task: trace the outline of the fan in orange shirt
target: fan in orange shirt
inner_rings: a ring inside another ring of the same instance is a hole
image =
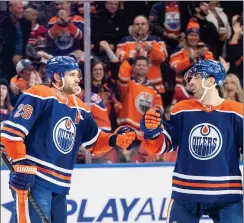
[[[120,102],[122,103],[122,107],[117,121],[119,125],[127,125],[131,126],[139,131],[140,121],[145,112],[152,107],[156,105],[162,108],[162,100],[160,95],[156,89],[152,86],[148,82],[146,77],[149,69],[149,62],[147,58],[142,56],[138,57],[133,61],[133,59],[136,54],[135,50],[131,50],[128,58],[121,64],[119,72],[119,78],[118,87],[120,91]]]
[[[35,71],[31,61],[27,59],[22,59],[24,60],[20,60],[16,65],[16,69],[17,75],[14,76],[10,81],[10,88],[13,94],[16,96],[20,94],[26,90],[30,87],[34,85],[41,84],[42,82],[40,77],[37,71]]]
[[[176,82],[182,82],[183,78],[182,74],[184,74],[196,61],[201,60],[214,59],[213,54],[213,53],[209,51],[205,44],[202,42],[200,42],[200,26],[197,22],[196,19],[193,18],[189,20],[186,31],[186,38],[184,42],[175,51],[175,53],[171,54],[170,59],[170,64],[172,68],[176,73]]]

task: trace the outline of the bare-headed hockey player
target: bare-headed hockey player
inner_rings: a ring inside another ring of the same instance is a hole
[[[242,223],[243,210],[242,201],[243,192],[242,189],[242,179],[239,167],[240,151],[242,154],[243,148],[243,105],[240,103],[224,99],[219,96],[218,88],[222,86],[225,80],[226,73],[221,63],[211,60],[203,60],[194,64],[192,68],[185,74],[185,79],[190,86],[195,98],[179,102],[172,108],[170,121],[163,121],[162,112],[157,108],[150,109],[145,115],[141,121],[141,129],[144,133],[144,145],[146,150],[151,153],[156,155],[175,150],[178,146],[178,156],[173,174],[172,187],[172,199],[169,205],[169,209],[167,219],[167,223],[198,223],[202,215],[207,215],[216,223]]]
[[[23,93],[10,116],[10,120],[6,121],[1,132],[1,142],[10,158],[12,159],[16,173],[11,173],[9,182],[12,193],[15,200],[15,208],[14,213],[16,222],[24,223],[29,222],[37,223],[42,222],[32,205],[28,205],[27,192],[30,189],[31,194],[50,222],[54,222],[63,223],[67,222],[67,218],[66,195],[70,189],[72,171],[74,167],[78,150],[81,145],[94,154],[98,154],[106,152],[117,146],[123,149],[131,149],[136,138],[136,133],[132,128],[126,127],[121,127],[113,134],[109,134],[101,131],[93,119],[86,105],[77,97],[74,94],[78,93],[80,77],[80,71],[78,65],[73,58],[66,56],[57,56],[48,60],[46,70],[47,75],[51,81],[50,87],[40,85],[34,86]]]

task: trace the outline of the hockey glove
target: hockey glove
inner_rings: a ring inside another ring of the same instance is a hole
[[[13,167],[14,167],[15,172],[11,172],[10,175],[10,181],[9,183],[11,188],[15,190],[28,190],[34,185],[35,175],[37,171],[37,169],[34,165],[33,167],[33,163],[27,160],[22,160],[20,161],[15,163]]]
[[[122,149],[129,150],[130,150],[135,146],[136,140],[137,139],[135,130],[133,128],[126,126],[121,126],[115,130],[115,134],[110,137],[109,141],[109,145],[112,147],[117,146]]]
[[[162,110],[156,107],[153,107],[146,112],[140,122],[140,129],[144,134],[144,139],[152,139],[152,140],[156,138],[160,135],[161,130],[161,126],[163,123],[163,115]]]

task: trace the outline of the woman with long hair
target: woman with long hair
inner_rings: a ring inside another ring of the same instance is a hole
[[[224,98],[243,103],[243,90],[241,86],[239,78],[234,74],[232,73],[226,76],[226,80],[223,88]]]
[[[3,122],[9,118],[9,115],[13,109],[13,108],[10,102],[9,87],[9,85],[6,79],[2,78],[0,78],[0,98],[1,102],[0,107],[0,121],[2,126]]]

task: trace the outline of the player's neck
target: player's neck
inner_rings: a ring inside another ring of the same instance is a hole
[[[208,92],[201,102],[201,104],[205,105],[209,105],[214,106],[219,105],[223,100],[224,99],[220,97],[218,91],[216,89],[212,89],[214,90]]]

